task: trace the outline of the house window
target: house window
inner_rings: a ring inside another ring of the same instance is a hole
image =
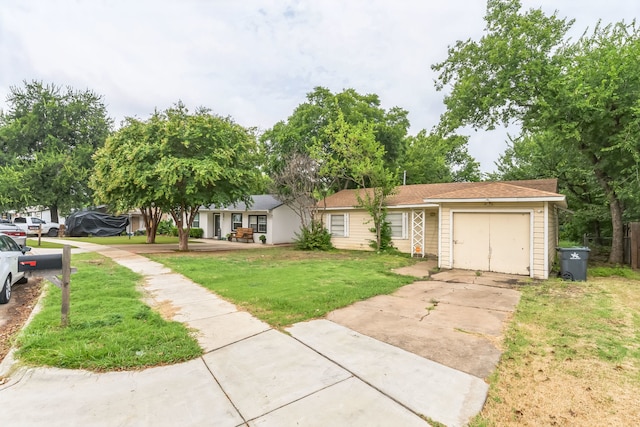
[[[237,228],[241,228],[242,226],[242,214],[240,213],[233,213],[232,216],[232,229],[234,232]]]
[[[261,233],[267,233],[267,215],[249,215],[249,227],[253,229],[254,232]]]
[[[192,227],[194,228],[198,228],[200,227],[199,218],[199,213],[196,213],[194,216],[192,223]]]
[[[348,237],[348,214],[331,214],[329,221],[329,231],[332,237]]]
[[[397,212],[395,213],[387,213],[386,222],[389,223],[391,230],[391,238],[406,239],[407,237],[407,226],[406,228],[407,220],[407,213]]]

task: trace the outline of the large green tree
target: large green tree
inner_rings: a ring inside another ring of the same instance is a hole
[[[396,170],[404,151],[405,139],[409,127],[408,112],[398,107],[394,107],[387,110],[381,107],[379,97],[374,94],[361,95],[351,88],[335,94],[323,87],[318,87],[307,95],[307,101],[298,106],[287,120],[279,122],[261,136],[261,140],[266,156],[266,169],[270,176],[280,172],[294,153],[309,154],[312,145],[322,143],[328,155],[331,144],[326,130],[329,125],[336,122],[340,113],[345,122],[353,126],[366,122],[371,127],[375,139],[384,149],[384,166],[391,170]],[[335,183],[336,189],[340,189],[350,182],[342,180]]]
[[[545,133],[540,133],[533,135],[522,135],[509,141],[509,145],[497,162],[497,171],[490,177],[494,179],[511,180],[542,179],[552,177],[558,177],[559,191],[566,195],[571,211],[566,213],[567,219],[563,221],[562,238],[578,241],[582,241],[583,234],[587,233],[595,237],[600,243],[600,238],[611,235],[611,218],[607,201],[592,171],[591,166],[584,157],[566,149],[563,145],[557,144],[554,137],[550,137]]]
[[[608,203],[611,216],[612,244],[609,261],[615,263],[623,262],[623,222],[625,203],[636,197],[640,144],[639,112],[640,74],[640,34],[635,23],[600,26],[573,42],[568,39],[567,32],[574,22],[554,15],[548,16],[540,8],[522,12],[519,0],[488,0],[485,35],[478,41],[460,41],[449,49],[448,58],[433,67],[439,74],[437,88],[450,90],[445,99],[447,110],[440,121],[444,131],[452,131],[464,125],[488,128],[516,123],[527,134],[545,133],[545,138],[581,159],[576,164],[588,164]]]
[[[325,129],[330,155],[327,155],[327,147],[323,140],[317,140],[312,149],[312,154],[317,160],[320,165],[320,175],[330,179],[335,179],[355,184],[358,206],[363,208],[370,214],[373,225],[372,230],[375,236],[374,246],[378,250],[384,249],[382,232],[386,217],[386,198],[393,193],[397,184],[395,174],[386,167],[384,158],[385,152],[384,146],[376,140],[374,126],[366,121],[362,121],[356,124],[351,124],[346,121],[342,113],[338,113],[337,120],[331,121]]]
[[[257,163],[257,144],[253,131],[242,127],[229,118],[217,116],[202,108],[191,114],[181,102],[162,112],[157,111],[146,121],[129,120],[127,125],[97,154],[98,166],[92,186],[109,188],[110,194],[97,193],[108,200],[120,199],[122,208],[127,206],[142,208],[158,207],[171,215],[178,229],[180,250],[188,250],[189,231],[201,205],[230,205],[240,201],[251,203],[250,196],[262,178]],[[140,169],[139,174],[134,173],[136,164]],[[125,149],[117,148],[121,142],[125,145]]]
[[[406,149],[402,157],[400,166],[404,173],[406,184],[442,183],[449,182],[480,181],[481,175],[478,162],[468,153],[467,148],[468,137],[457,135],[444,137],[436,133],[428,133],[422,129],[416,136],[407,137]]]
[[[96,202],[106,204],[114,211],[118,213],[126,213],[133,209],[138,209],[143,217],[145,225],[147,243],[155,243],[157,228],[162,216],[162,210],[157,202],[161,194],[162,184],[159,179],[155,166],[160,154],[160,145],[153,142],[157,135],[157,130],[140,120],[133,118],[126,118],[121,128],[108,138],[104,146],[94,154],[95,166],[89,184],[94,191]]]
[[[7,98],[8,110],[0,112],[0,165],[21,172],[22,183],[18,188],[29,197],[13,205],[18,209],[33,205],[50,208],[52,221],[58,221],[58,211],[67,212],[72,208],[83,206],[91,200],[91,192],[87,184],[93,165],[92,155],[104,142],[111,130],[112,121],[108,116],[102,97],[89,90],[80,91],[35,81],[25,82],[23,87],[12,86]],[[17,188],[2,186],[0,192],[16,192]]]

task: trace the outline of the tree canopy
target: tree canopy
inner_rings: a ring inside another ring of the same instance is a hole
[[[14,177],[20,175],[20,185],[16,187],[8,180],[0,180],[0,193],[14,193],[17,187],[23,195],[5,204],[4,208],[21,209],[33,204],[51,209],[52,221],[58,221],[58,211],[67,212],[72,208],[85,205],[91,200],[91,192],[87,184],[93,165],[92,156],[96,149],[102,146],[111,130],[112,121],[108,116],[102,97],[88,90],[78,91],[68,87],[64,89],[53,84],[32,81],[24,83],[24,87],[11,87],[7,100],[9,108],[0,113],[0,166],[12,171]],[[9,188],[3,185],[8,182]]]
[[[625,206],[637,191],[640,136],[639,114],[640,75],[637,71],[640,64],[640,34],[635,23],[627,24],[599,25],[591,32],[587,32],[575,42],[568,40],[567,32],[574,22],[555,15],[547,16],[539,8],[522,12],[519,0],[488,0],[485,35],[478,41],[460,41],[449,49],[448,59],[433,66],[439,73],[437,89],[451,89],[444,99],[447,109],[441,120],[441,130],[452,131],[464,125],[487,128],[517,123],[525,135],[544,134],[544,138],[532,139],[561,147],[577,165],[588,165],[609,206],[613,239],[610,258],[612,263],[621,263],[623,256],[623,221]]]
[[[408,136],[405,151],[401,161],[401,166],[406,177],[406,184],[440,183],[449,182],[479,181],[481,176],[478,163],[467,151],[468,137],[456,135],[444,137],[435,133],[428,134],[424,129],[415,136]]]
[[[126,125],[116,133],[96,155],[96,172],[91,186],[96,189],[99,200],[114,203],[122,209],[158,207],[171,215],[178,229],[180,241],[180,250],[188,250],[188,236],[194,218],[202,205],[230,205],[240,201],[251,203],[250,196],[260,178],[260,173],[257,167],[257,145],[253,132],[238,125],[232,119],[214,115],[202,108],[191,114],[181,102],[162,112],[156,111],[146,122],[128,118]]]
[[[398,107],[394,107],[388,110],[382,109],[379,97],[374,94],[361,95],[352,89],[347,89],[340,93],[334,94],[324,87],[316,87],[313,92],[307,94],[307,101],[297,107],[287,121],[278,122],[272,129],[266,131],[261,138],[267,158],[266,170],[271,174],[278,173],[294,153],[308,154],[312,146],[318,143],[324,144],[326,150],[330,145],[326,131],[329,125],[337,121],[340,113],[345,122],[353,126],[366,122],[372,127],[375,140],[384,148],[384,160],[387,167],[393,170],[397,168],[404,149],[404,140],[409,129],[408,112]],[[340,188],[345,182],[336,183],[336,188]]]
[[[320,166],[320,175],[331,179],[353,183],[357,189],[356,195],[359,206],[365,209],[369,214],[373,223],[372,231],[376,237],[373,245],[376,250],[387,249],[382,247],[383,239],[382,232],[386,216],[386,198],[393,193],[396,186],[396,180],[393,172],[386,167],[384,157],[385,151],[383,145],[376,140],[373,125],[364,120],[354,125],[347,122],[340,111],[336,120],[329,123],[325,130],[328,146],[319,139],[312,148],[312,155],[317,159]]]

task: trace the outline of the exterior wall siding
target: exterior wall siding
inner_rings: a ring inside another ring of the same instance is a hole
[[[333,246],[339,249],[360,250],[373,250],[370,246],[370,241],[375,239],[375,234],[368,230],[372,227],[369,214],[362,210],[355,210],[331,211],[325,214],[325,224],[328,220],[327,215],[334,214],[341,215],[348,214],[349,220],[349,237],[332,237]],[[425,229],[425,254],[433,256],[437,256],[438,246],[438,222],[437,209],[430,208],[426,210]],[[403,253],[411,253],[411,209],[393,209],[392,212],[397,213],[407,213],[406,234],[406,238],[396,238],[392,239],[393,246]]]
[[[548,204],[547,208],[548,210],[548,259],[549,271],[552,268],[557,256],[557,252],[556,248],[559,242],[559,233],[558,212],[556,207],[552,204]]]
[[[277,244],[290,243],[294,241],[296,237],[296,233],[300,233],[301,221],[299,217],[289,206],[281,205],[273,210],[272,213],[267,215],[267,231],[266,235],[268,244]]]
[[[374,234],[369,231],[371,224],[369,223],[370,217],[366,212],[354,210],[345,210],[343,211],[331,211],[327,214],[331,215],[338,214],[336,215],[348,214],[348,226],[349,232],[347,237],[332,237],[331,242],[337,249],[360,250],[371,250],[369,245],[370,241],[375,238]],[[325,213],[325,224],[329,224],[329,219]]]
[[[299,218],[292,209],[285,205],[276,208],[270,213],[263,211],[233,211],[229,210],[223,211],[200,211],[200,226],[204,231],[203,237],[208,238],[213,238],[215,234],[214,225],[214,214],[219,213],[221,216],[221,237],[224,239],[230,233],[232,228],[231,219],[233,213],[242,213],[242,227],[249,227],[249,215],[267,215],[267,233],[254,233],[254,241],[259,244],[259,236],[262,234],[266,235],[266,244],[276,244],[291,243],[295,238],[295,233],[299,232],[301,223]]]

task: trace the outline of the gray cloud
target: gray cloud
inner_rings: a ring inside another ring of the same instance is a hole
[[[443,94],[435,91],[430,66],[446,57],[447,47],[459,39],[476,38],[482,33],[485,5],[483,1],[452,0],[440,3],[414,0],[332,0],[176,1],[4,0],[0,19],[0,109],[5,107],[4,101],[11,85],[21,85],[22,80],[37,79],[82,89],[89,88],[104,96],[110,112],[117,122],[126,116],[146,117],[156,108],[163,109],[180,99],[192,108],[205,106],[220,114],[233,116],[240,124],[267,129],[280,120],[285,120],[315,86],[325,86],[334,91],[352,87],[359,93],[378,93],[385,108],[399,106],[409,110],[413,133],[435,126],[443,109]],[[576,35],[602,18],[606,23],[636,17],[639,9],[635,1],[613,0],[607,3],[593,1],[544,0],[523,2],[526,7],[543,6],[548,13],[558,8],[561,16],[576,17]],[[482,169],[489,172],[504,146],[505,132],[471,133],[470,151],[482,164]]]

